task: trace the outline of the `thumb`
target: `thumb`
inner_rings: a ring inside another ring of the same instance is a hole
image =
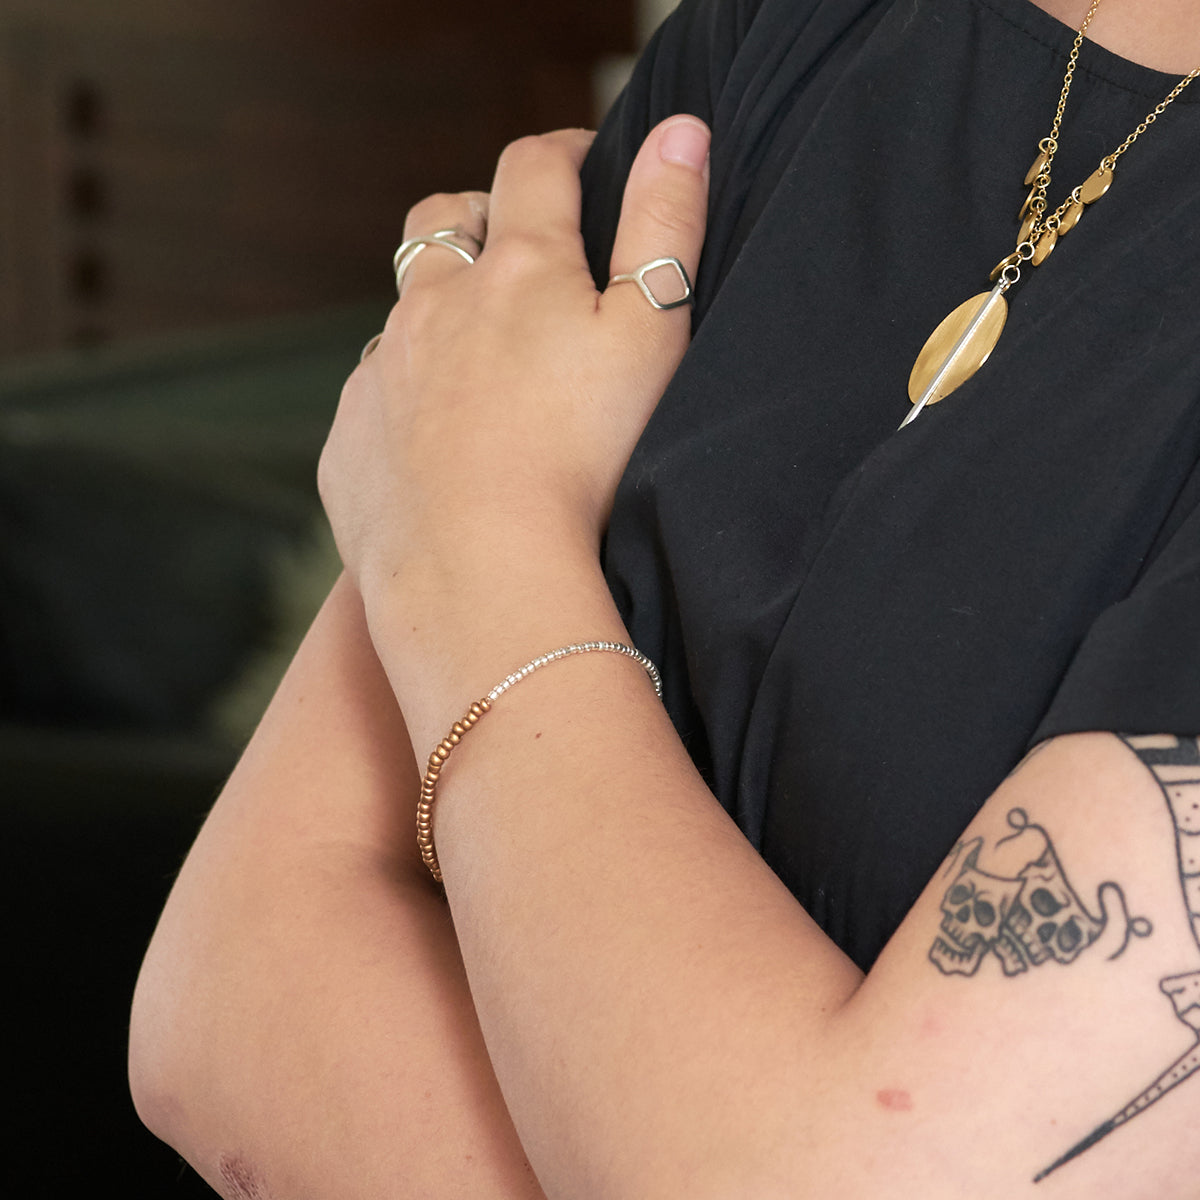
[[[610,266],[610,276],[630,274],[656,259],[675,258],[681,263],[689,281],[695,279],[706,227],[709,176],[708,159],[710,136],[707,126],[695,116],[680,115],[669,118],[651,131],[636,156],[627,181]],[[681,300],[687,291],[676,267],[668,265],[645,271],[641,281],[659,304],[666,305]],[[646,299],[632,283],[611,283],[605,293],[605,304],[646,305]]]

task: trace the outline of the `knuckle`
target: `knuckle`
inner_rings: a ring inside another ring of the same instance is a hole
[[[488,262],[488,274],[500,282],[523,279],[544,269],[547,249],[552,240],[534,231],[515,231],[510,232],[489,247]]]
[[[534,170],[541,166],[561,163],[564,157],[572,158],[590,146],[595,136],[595,132],[584,129],[560,129],[548,133],[524,136],[508,144],[500,154],[498,172],[511,169]]]
[[[462,198],[465,202],[467,210],[475,217],[486,225],[490,207],[490,193],[479,191],[471,191],[462,194]]]
[[[498,173],[514,170],[532,170],[554,157],[555,153],[551,135],[527,135],[508,144],[500,154],[498,165]]]
[[[543,140],[558,152],[573,155],[586,150],[590,147],[596,136],[595,131],[583,128],[576,127],[557,130],[543,136]]]
[[[536,155],[542,152],[544,144],[544,135],[530,134],[518,138],[506,145],[501,153],[501,158],[516,159]]]
[[[436,193],[422,199],[409,209],[404,226],[404,237],[407,238],[431,232],[461,205],[456,196],[446,193]]]

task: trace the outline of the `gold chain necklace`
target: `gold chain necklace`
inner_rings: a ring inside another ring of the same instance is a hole
[[[1054,159],[1059,146],[1059,132],[1084,36],[1102,0],[1094,0],[1074,40],[1050,134],[1039,142],[1039,151],[1023,182],[1032,187],[1017,216],[1020,223],[1016,248],[996,265],[990,274],[993,290],[977,294],[950,313],[928,338],[910,374],[908,390],[913,406],[899,428],[912,422],[928,404],[936,403],[972,377],[990,356],[1004,328],[1009,308],[1004,294],[1022,278],[1022,264],[1039,267],[1054,250],[1059,240],[1073,229],[1085,211],[1111,189],[1116,162],[1200,73],[1200,67],[1190,73],[1152,110],[1118,148],[1104,157],[1095,171],[1047,216],[1047,197]]]

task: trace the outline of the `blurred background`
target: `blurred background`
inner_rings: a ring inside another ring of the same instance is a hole
[[[315,461],[342,383],[394,296],[389,263],[408,207],[428,192],[487,187],[498,150],[519,134],[597,121],[623,80],[638,46],[672,6],[669,0],[525,0],[519,5],[462,0],[452,9],[394,0],[0,0],[0,801],[10,821],[5,869],[16,949],[9,962],[17,1115],[4,1168],[4,1195],[75,1197],[107,1184],[130,1196],[213,1196],[179,1159],[139,1126],[125,1088],[124,1060],[129,1000],[141,955],[181,858],[338,567],[314,494]]]

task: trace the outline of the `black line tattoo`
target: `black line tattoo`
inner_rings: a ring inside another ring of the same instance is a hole
[[[1180,877],[1193,937],[1200,952],[1200,739],[1164,735],[1156,736],[1121,736],[1123,740],[1152,773],[1162,790],[1174,821]],[[1172,1002],[1178,1019],[1190,1028],[1195,1038],[1194,1045],[1155,1079],[1145,1090],[1033,1178],[1036,1184],[1162,1099],[1166,1094],[1200,1070],[1200,969],[1162,979],[1159,987]]]
[[[1020,839],[1025,863],[1013,876],[983,870],[978,863],[984,843],[982,836],[958,845],[952,852],[947,872],[959,869],[943,897],[941,931],[930,948],[929,959],[945,974],[975,976],[988,952],[996,956],[1005,975],[1017,975],[1051,962],[1068,965],[1105,933],[1115,905],[1125,926],[1122,944],[1109,958],[1116,958],[1127,948],[1131,936],[1147,937],[1153,929],[1144,917],[1130,918],[1122,889],[1114,882],[1104,882],[1098,890],[1099,917],[1088,910],[1067,878],[1047,831],[1031,821],[1024,810],[1016,807],[1007,814],[1008,824],[1015,832],[997,841],[993,854],[1006,844]]]

